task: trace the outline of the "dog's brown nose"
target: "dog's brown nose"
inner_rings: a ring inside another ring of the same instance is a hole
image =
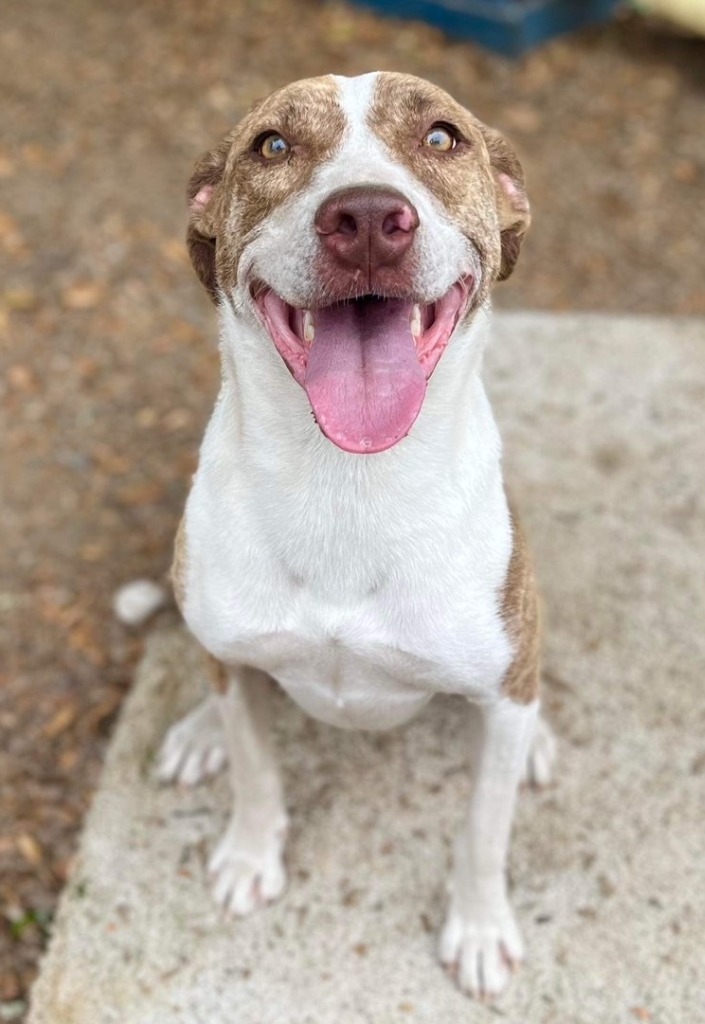
[[[363,271],[370,280],[380,268],[397,266],[411,246],[419,220],[417,211],[402,194],[392,189],[368,186],[350,188],[334,193],[320,207],[315,218],[315,226],[324,247],[337,263],[346,268]]]

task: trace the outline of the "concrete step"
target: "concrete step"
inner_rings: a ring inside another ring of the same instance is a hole
[[[155,785],[150,769],[165,728],[204,691],[201,654],[182,630],[154,634],[109,751],[104,776],[85,828],[78,865],[61,901],[54,936],[34,993],[30,1024],[355,1024],[488,1022],[503,1018],[518,1024],[590,1024],[639,1020],[676,1024],[702,1017],[703,787],[705,768],[701,696],[705,665],[705,590],[703,586],[705,435],[705,326],[702,322],[577,316],[513,315],[499,318],[487,370],[505,441],[508,478],[533,543],[546,607],[546,708],[561,741],[557,781],[542,793],[525,792],[520,801],[511,858],[513,898],[530,956],[507,996],[492,1008],[473,1004],[459,994],[434,960],[436,934],[443,917],[450,848],[468,793],[465,705],[457,699],[435,700],[410,727],[383,735],[347,734],[310,721],[282,695],[277,701],[277,733],[293,826],[288,850],[289,890],[278,904],[247,920],[224,920],[211,901],[204,864],[225,823],[229,800],[226,779],[181,792]]]

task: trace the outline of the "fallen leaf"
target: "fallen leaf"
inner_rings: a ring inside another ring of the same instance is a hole
[[[172,238],[163,242],[160,248],[163,256],[171,263],[178,266],[189,266],[189,259],[187,249],[184,239],[180,238]]]
[[[680,159],[673,164],[671,170],[672,177],[677,181],[684,184],[694,184],[698,181],[699,175],[699,169],[695,160],[689,159]]]
[[[157,411],[155,409],[148,407],[144,407],[137,412],[136,421],[139,426],[144,429],[148,429],[156,424],[158,417]]]
[[[85,542],[80,549],[80,556],[84,561],[91,562],[99,562],[107,557],[108,552],[105,544],[98,542]]]
[[[101,470],[111,475],[124,475],[129,471],[131,464],[130,460],[124,455],[116,453],[105,444],[99,443],[92,448],[91,454],[96,463]]]
[[[98,305],[104,294],[103,286],[95,282],[86,281],[76,283],[63,290],[61,297],[62,305],[67,309],[73,311],[81,311],[93,309]]]
[[[75,373],[83,380],[92,380],[96,375],[100,369],[99,364],[96,360],[90,357],[82,357],[77,359],[74,365]]]
[[[79,751],[75,749],[65,750],[60,756],[58,763],[61,770],[67,774],[73,771],[79,759]]]
[[[44,726],[43,731],[44,736],[50,739],[54,739],[71,726],[77,717],[77,707],[73,705],[67,705],[59,710],[48,723]]]
[[[36,308],[39,300],[36,292],[29,288],[25,287],[18,287],[9,289],[3,293],[3,303],[7,309],[13,312],[25,312],[30,311]]]
[[[193,419],[191,412],[187,409],[183,408],[175,408],[166,414],[163,420],[163,425],[170,431],[177,431],[190,425]]]
[[[19,224],[16,219],[4,211],[0,211],[0,241],[6,244],[8,240],[15,240],[22,238]]]
[[[22,855],[32,866],[37,867],[42,863],[43,857],[42,851],[40,846],[36,839],[28,833],[21,833],[17,838],[16,843],[17,847]]]
[[[10,158],[5,155],[0,155],[0,178],[6,178],[13,177],[16,173],[16,166]]]
[[[27,392],[37,390],[37,384],[32,370],[28,367],[22,364],[16,364],[9,367],[7,372],[7,376],[10,386],[16,390]]]
[[[73,650],[77,650],[95,666],[102,667],[108,662],[107,654],[99,639],[96,625],[89,621],[82,621],[70,630],[68,638],[69,645]]]
[[[119,489],[117,493],[117,500],[123,505],[130,507],[138,507],[159,502],[164,496],[164,488],[158,481],[148,481],[144,483],[125,486]]]

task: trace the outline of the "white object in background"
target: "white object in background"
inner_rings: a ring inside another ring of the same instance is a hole
[[[656,14],[669,19],[694,32],[705,35],[705,0],[635,0],[635,6],[644,13]]]
[[[113,611],[121,623],[131,626],[141,625],[149,619],[155,612],[164,607],[168,600],[168,595],[165,588],[147,579],[138,579],[124,585],[115,592],[113,603]]]

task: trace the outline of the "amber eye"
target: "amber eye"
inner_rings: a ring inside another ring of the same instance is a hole
[[[457,138],[450,127],[442,124],[436,124],[430,128],[423,140],[423,145],[436,151],[441,152],[447,152],[455,148],[457,144]]]
[[[267,160],[274,160],[287,156],[290,152],[290,145],[282,136],[275,132],[271,132],[258,140],[256,148],[260,155]]]

